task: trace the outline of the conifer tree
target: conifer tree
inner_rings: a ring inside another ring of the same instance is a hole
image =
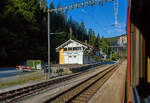
[[[97,47],[95,48],[100,49],[100,43],[101,45],[100,40],[99,32],[98,34],[95,41],[94,47]]]

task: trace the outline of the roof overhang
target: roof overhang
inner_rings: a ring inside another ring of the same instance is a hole
[[[56,50],[58,53],[58,50],[65,47],[69,42],[73,42],[80,45],[85,48],[89,48],[87,46],[80,43],[71,39],[69,39],[69,40],[57,47]]]

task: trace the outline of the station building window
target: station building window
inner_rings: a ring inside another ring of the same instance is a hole
[[[81,50],[81,47],[73,47],[73,51],[76,51]]]
[[[74,47],[73,49],[74,51],[79,50],[77,48],[79,47]]]
[[[77,50],[81,50],[81,47],[77,47]]]
[[[67,48],[64,48],[64,51],[67,51]]]
[[[68,51],[72,51],[72,48],[68,48]]]

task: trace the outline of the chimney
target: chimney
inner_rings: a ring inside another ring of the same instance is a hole
[[[70,40],[72,37],[72,31],[73,33],[72,28],[69,29],[70,35]]]

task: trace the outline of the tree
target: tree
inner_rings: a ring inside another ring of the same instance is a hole
[[[89,44],[93,46],[95,45],[96,37],[95,36],[95,32],[91,29],[89,29],[88,32]]]
[[[85,26],[83,20],[80,25],[81,34],[80,34],[82,39],[80,39],[84,42],[86,34],[86,31]]]
[[[0,44],[0,64],[3,65],[12,65],[14,66],[29,59],[37,59],[47,61],[47,51],[48,47],[47,40],[47,10],[45,6],[45,0],[2,0],[0,4],[0,39],[1,43]],[[60,45],[69,39],[69,29],[72,28],[72,38],[84,41],[85,40],[89,40],[90,44],[94,46],[95,38],[95,34],[93,30],[89,30],[88,35],[87,34],[85,26],[83,20],[80,25],[79,23],[71,19],[71,18],[67,20],[66,16],[66,12],[51,12],[50,15],[51,16],[50,21],[51,33],[57,33],[52,35],[51,36],[51,61],[56,61],[57,59],[58,53],[56,53],[56,47]],[[50,9],[54,9],[54,5],[52,2],[50,5]]]
[[[88,32],[89,44],[92,45],[92,29],[89,29]]]
[[[113,52],[110,56],[111,60],[115,60],[119,59],[119,58],[118,54],[114,53]]]
[[[92,41],[92,46],[94,46],[96,38],[95,36],[95,32],[93,30],[92,32],[92,39],[91,37]]]
[[[0,40],[2,45],[0,45],[3,50],[3,51],[0,53],[5,54],[2,58],[0,55],[0,61],[2,61],[4,62],[0,64],[6,65],[5,64],[10,65],[15,64],[15,65],[19,62],[23,61],[26,59],[35,59],[33,58],[42,59],[48,59],[43,56],[44,55],[38,56],[40,55],[38,54],[43,54],[47,52],[47,41],[45,41],[45,38],[47,38],[46,31],[46,22],[45,16],[46,18],[45,12],[40,8],[39,3],[37,0],[29,0],[31,1],[23,0],[5,0],[5,2],[3,1],[0,7],[1,7],[0,12],[0,24],[1,22],[0,33],[1,31]]]
[[[107,38],[106,40],[103,36],[102,38],[102,49],[104,53],[107,53],[108,45]]]
[[[100,44],[100,39],[99,32],[98,34],[95,41],[94,46],[95,47],[98,49],[100,48],[101,42]]]

